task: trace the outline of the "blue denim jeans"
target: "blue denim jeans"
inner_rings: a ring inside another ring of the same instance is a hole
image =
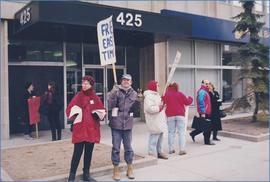
[[[127,164],[132,164],[133,160],[134,154],[133,150],[131,146],[132,136],[132,130],[125,130],[111,129],[112,137],[112,145],[113,145],[112,149],[111,158],[113,165],[119,165],[120,161],[120,151],[121,143],[123,140],[124,152],[124,158]]]
[[[149,138],[148,147],[148,152],[152,154],[160,153],[164,152],[162,150],[163,137],[163,133],[159,134],[150,134]]]
[[[168,137],[169,151],[175,150],[174,149],[174,141],[176,130],[178,130],[179,150],[180,149],[181,151],[185,150],[185,145],[186,141],[185,136],[185,129],[186,121],[184,116],[172,116],[174,117],[170,117],[166,118],[168,119],[167,125],[168,123]]]

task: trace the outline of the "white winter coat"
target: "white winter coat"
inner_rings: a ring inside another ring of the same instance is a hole
[[[146,90],[144,93],[144,111],[145,115],[146,123],[148,129],[151,134],[158,134],[163,133],[164,136],[166,136],[168,131],[166,118],[165,109],[164,109],[160,112],[159,113],[160,107],[160,106],[162,103],[161,97],[160,97],[159,93],[151,90]]]

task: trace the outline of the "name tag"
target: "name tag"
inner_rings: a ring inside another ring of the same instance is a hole
[[[94,104],[94,100],[90,100],[90,104]]]
[[[134,114],[131,112],[130,115],[132,118]]]

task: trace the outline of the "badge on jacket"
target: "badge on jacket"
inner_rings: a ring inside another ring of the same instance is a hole
[[[94,104],[94,100],[90,100],[90,104]]]

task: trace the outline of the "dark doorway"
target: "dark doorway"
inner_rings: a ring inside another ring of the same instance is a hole
[[[9,102],[10,132],[11,134],[16,133],[22,133],[24,130],[24,125],[22,119],[22,107],[23,95],[25,91],[25,82],[33,82],[35,89],[35,93],[39,96],[43,95],[47,89],[47,85],[49,81],[55,81],[58,87],[63,100],[64,93],[63,84],[63,67],[45,66],[9,66]],[[47,130],[50,128],[46,117],[41,116],[41,121],[39,124],[39,130]],[[62,129],[64,125],[64,120],[63,109],[60,113],[60,120],[62,124]]]

